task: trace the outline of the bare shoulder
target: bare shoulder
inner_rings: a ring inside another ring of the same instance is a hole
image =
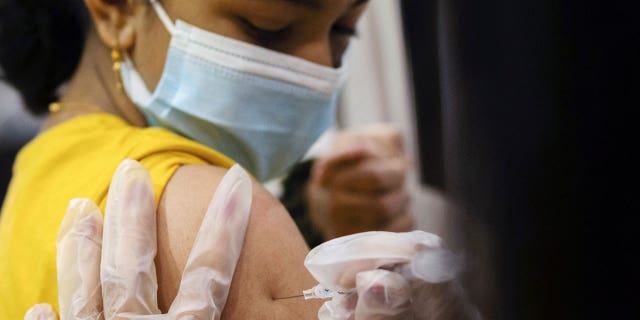
[[[275,298],[295,295],[314,285],[314,281],[303,266],[303,260],[309,250],[293,221],[279,201],[275,198],[258,183],[254,183],[251,214],[243,248],[223,315],[223,319],[301,319],[314,318],[319,307],[318,303],[305,303],[302,299],[274,300]],[[192,165],[179,168],[166,187],[158,209],[158,254],[156,260],[159,288],[159,302],[163,311],[167,310],[178,290],[180,278],[203,217],[217,187],[227,170],[219,167],[198,165]]]

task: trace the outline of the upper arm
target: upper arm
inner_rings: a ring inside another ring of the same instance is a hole
[[[316,317],[319,303],[314,301],[305,301],[301,298],[286,300],[274,300],[274,298],[297,295],[316,284],[303,265],[308,249],[294,223],[282,205],[259,184],[254,183],[251,213],[243,247],[233,280],[223,315],[225,319],[275,318],[280,319],[307,319]],[[204,214],[226,170],[210,166],[185,166],[178,170],[168,184],[162,196],[158,210],[158,254],[156,260],[159,288],[159,302],[162,310],[166,312],[178,290],[181,276]]]

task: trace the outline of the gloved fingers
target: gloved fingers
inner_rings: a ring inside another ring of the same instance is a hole
[[[357,304],[355,310],[355,320],[366,319],[370,320],[381,319],[389,320],[394,319],[407,319],[411,311],[411,296],[412,292],[410,283],[397,273],[381,269],[377,269],[358,273],[356,277],[356,289],[358,296]]]
[[[380,194],[402,188],[404,184],[406,176],[406,172],[409,167],[409,160],[402,156],[387,158],[371,158],[365,159],[349,167],[345,167],[340,171],[335,173],[330,187],[363,193]]]
[[[101,279],[104,302],[105,319],[124,318],[123,314],[138,315],[160,314],[157,303],[157,281],[154,260],[157,248],[156,229],[156,212],[153,189],[150,175],[144,167],[134,160],[125,159],[117,169],[110,185],[104,222],[104,232],[101,271]]]
[[[240,166],[236,165],[229,170],[220,183],[204,217],[183,273],[179,291],[169,311],[172,317],[179,318],[183,315],[196,316],[201,319],[219,319],[225,304],[235,269],[243,244],[251,207],[252,195],[252,182],[248,175]]]
[[[410,263],[398,267],[394,270],[400,273],[408,279],[417,279],[427,283],[445,283],[454,280],[462,269],[464,264],[463,259],[460,255],[455,254],[448,249],[440,248],[435,248],[430,250],[423,250],[417,253]]]
[[[333,297],[331,300],[326,301],[318,311],[318,320],[354,320],[354,311],[356,307],[357,299],[357,294],[351,292],[350,294]]]
[[[304,265],[315,279],[325,287],[335,290],[342,290],[355,287],[357,274],[364,271],[372,270],[411,262],[417,253],[425,250],[429,250],[441,247],[441,239],[436,235],[420,231],[414,231],[403,233],[381,232],[368,232],[346,236],[328,241],[312,249],[305,259]]]
[[[74,199],[70,202],[60,228],[56,244],[57,256],[57,268],[60,312],[61,320],[90,319],[102,319],[102,295],[100,283],[100,268],[102,237],[102,216],[100,210],[90,199]]]
[[[50,304],[37,304],[30,308],[26,313],[23,320],[57,320],[57,317]]]

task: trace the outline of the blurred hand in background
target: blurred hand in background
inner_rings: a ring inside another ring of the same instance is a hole
[[[404,151],[402,137],[398,130],[386,124],[377,124],[358,129],[348,130],[337,133],[330,151],[327,155],[316,159],[313,166],[306,194],[309,215],[314,225],[322,234],[325,240],[349,234],[374,230],[382,230],[398,232],[412,230],[414,222],[409,210],[410,197],[405,186],[406,173],[410,162]]]

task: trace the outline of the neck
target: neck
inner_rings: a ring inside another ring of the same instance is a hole
[[[146,121],[137,108],[116,85],[118,80],[112,69],[112,62],[109,49],[102,43],[95,32],[91,31],[88,36],[81,61],[61,100],[62,110],[50,116],[44,128],[55,125],[79,115],[95,112],[97,110],[116,115],[133,125],[141,127],[146,126]],[[94,108],[65,110],[64,104],[96,106]]]

